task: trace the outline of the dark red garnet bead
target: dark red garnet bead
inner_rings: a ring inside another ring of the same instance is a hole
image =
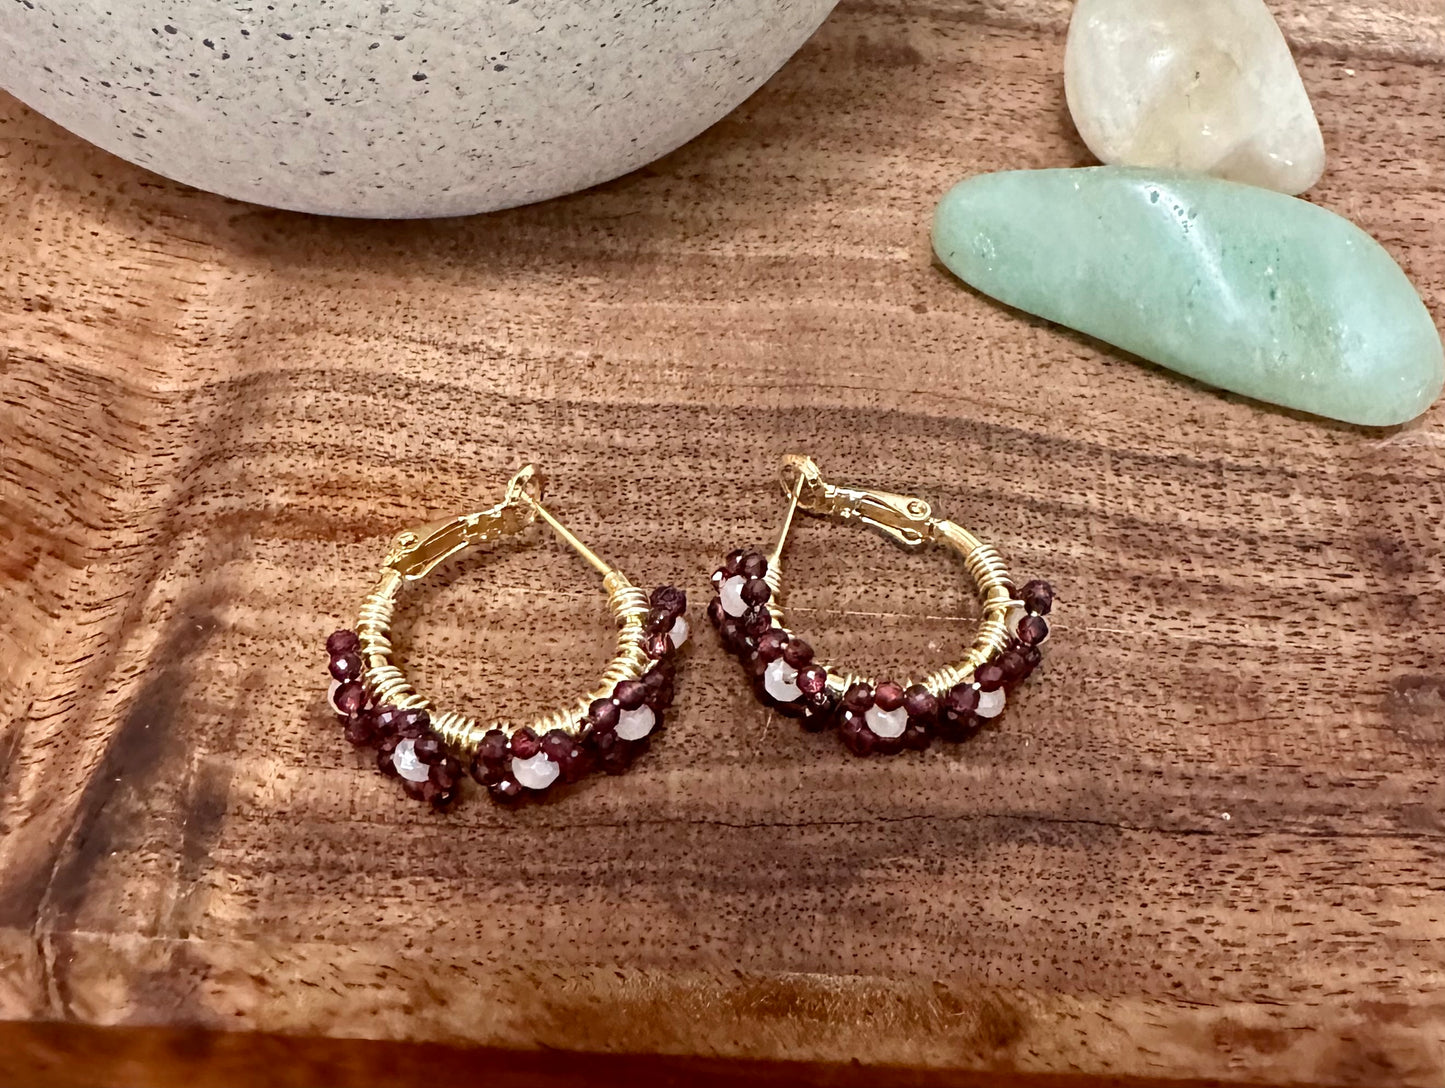
[[[559,730],[551,730],[541,739],[541,749],[552,761],[560,763],[563,757],[575,747],[575,741],[567,734]]]
[[[377,749],[377,767],[385,775],[391,777],[399,777],[393,761],[393,754],[397,741],[394,737],[383,740]]]
[[[752,578],[745,583],[740,592],[742,599],[749,605],[763,605],[768,601],[771,595],[771,590],[767,583],[761,578]]]
[[[860,681],[853,684],[848,688],[843,697],[843,705],[846,710],[856,712],[859,716],[873,705],[873,690],[869,685]],[[859,721],[863,721],[860,716]]]
[[[491,729],[484,734],[477,749],[476,758],[484,764],[500,767],[509,756],[507,737],[501,730]]]
[[[726,647],[737,654],[745,645],[746,633],[738,619],[729,615],[725,615],[719,627],[719,633]]]
[[[502,763],[484,761],[478,756],[471,761],[468,769],[472,777],[481,785],[489,786],[505,777],[506,771]]]
[[[772,627],[772,618],[765,606],[753,606],[744,613],[742,623],[745,633],[753,637],[758,638],[767,633]]]
[[[1003,686],[1005,679],[1005,673],[1001,666],[993,662],[978,666],[975,671],[974,678],[980,690],[987,692],[997,690]]]
[[[687,602],[686,593],[682,590],[670,585],[664,585],[653,589],[649,602],[653,609],[661,610],[669,614],[674,620],[686,612]]]
[[[510,748],[512,755],[525,760],[535,756],[542,748],[539,740],[531,729],[525,727],[512,734],[510,741]]]
[[[329,663],[329,672],[333,679],[344,681],[357,679],[361,675],[362,667],[362,662],[359,654],[351,651],[331,656]]]
[[[611,699],[596,699],[589,705],[588,718],[595,730],[606,732],[613,730],[617,723],[620,712],[616,703]]]
[[[329,656],[333,658],[345,654],[358,654],[360,650],[360,639],[356,632],[348,629],[334,631],[327,639],[326,648]]]
[[[979,692],[971,684],[961,683],[951,688],[943,702],[943,710],[956,716],[972,713],[977,708],[979,700]]]
[[[784,659],[789,666],[795,669],[801,669],[813,660],[814,652],[811,646],[802,639],[795,638],[788,641],[783,653]]]
[[[760,657],[769,662],[783,656],[789,642],[787,634],[780,629],[770,629],[758,638],[757,652]]]
[[[938,699],[922,685],[916,684],[911,686],[905,691],[904,705],[910,718],[915,719],[931,719],[936,716],[938,708]]]
[[[669,655],[675,650],[670,636],[665,632],[656,632],[647,636],[644,641],[644,650],[650,659],[659,660]]]
[[[746,554],[739,563],[738,572],[750,579],[762,579],[767,572],[768,566],[766,559],[761,553],[754,551]]]
[[[1053,590],[1048,582],[1041,580],[1032,580],[1023,586],[1018,598],[1030,612],[1045,616],[1050,612],[1053,601]]]
[[[874,749],[877,738],[867,726],[861,713],[845,709],[842,713],[839,728],[839,734],[846,747],[856,755],[869,755]]]
[[[351,680],[338,685],[332,699],[337,712],[349,718],[359,714],[366,702],[366,695],[364,687],[359,681]]]
[[[902,747],[909,750],[920,751],[929,747],[931,740],[931,735],[928,728],[914,720],[909,723],[901,737]]]
[[[439,763],[446,755],[446,751],[441,739],[434,734],[426,734],[414,739],[414,751],[417,759],[422,763],[431,765]]]
[[[727,615],[719,597],[714,597],[709,603],[707,609],[707,616],[709,620],[715,628],[720,628]]]
[[[642,706],[646,699],[647,692],[645,687],[639,680],[624,680],[617,685],[614,692],[614,698],[621,708],[627,710],[635,709]]]
[[[429,771],[429,781],[438,788],[448,790],[454,789],[459,781],[462,774],[462,769],[460,763],[452,757],[446,756],[430,764]]]
[[[370,715],[363,714],[352,718],[348,721],[343,731],[345,737],[348,742],[358,747],[364,747],[373,743],[376,738],[373,721]]]
[[[1017,629],[1017,637],[1019,642],[1026,646],[1036,646],[1046,638],[1049,630],[1047,622],[1040,615],[1027,615],[1019,623]]]
[[[395,719],[397,735],[402,738],[418,738],[427,733],[430,727],[430,715],[425,709],[405,709],[398,711]]]
[[[675,622],[676,617],[666,610],[654,607],[648,613],[644,621],[644,629],[650,633],[667,633]]]
[[[400,781],[404,791],[409,798],[419,801],[427,800],[428,796],[426,787],[430,784],[428,779],[418,782],[403,777]]]
[[[1008,650],[999,658],[997,663],[1003,672],[1005,684],[1014,684],[1025,678],[1031,670],[1025,655],[1017,650]]]
[[[828,674],[827,669],[815,664],[807,664],[798,670],[795,682],[800,691],[807,695],[815,695],[825,691],[827,686]]]
[[[904,704],[905,694],[903,686],[891,681],[883,681],[878,684],[874,690],[873,696],[875,705],[880,709],[887,712],[895,710]]]
[[[1042,659],[1042,651],[1036,646],[1027,646],[1021,650],[1030,672],[1038,667]]]
[[[519,798],[523,791],[523,787],[513,778],[509,776],[504,776],[487,786],[494,798],[503,801],[513,801]]]
[[[557,758],[563,780],[567,782],[575,782],[581,779],[593,769],[594,759],[591,753],[585,748],[579,745],[574,745],[569,750]]]
[[[729,577],[737,575],[740,571],[741,564],[747,552],[743,549],[736,549],[727,555],[722,569],[725,577]]]

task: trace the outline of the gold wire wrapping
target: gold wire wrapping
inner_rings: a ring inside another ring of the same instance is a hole
[[[903,686],[918,682],[940,700],[957,684],[971,679],[975,669],[1003,650],[1008,641],[1007,616],[1010,607],[1020,603],[1012,598],[1013,586],[1002,559],[993,547],[980,541],[964,528],[950,521],[930,518],[931,539],[959,554],[982,602],[983,613],[973,644],[962,661],[939,668],[916,681],[911,680]],[[786,627],[781,600],[781,563],[770,564],[764,578],[772,592],[767,606],[774,623],[793,638],[793,632]],[[842,673],[829,668],[829,688],[840,697],[853,683],[860,682],[875,686],[874,678],[853,673]]]
[[[510,736],[522,727],[501,721],[482,724],[477,719],[452,710],[437,711],[429,698],[418,693],[394,661],[390,635],[396,600],[404,577],[390,566],[383,566],[377,584],[361,605],[357,629],[363,654],[363,684],[375,705],[391,704],[406,709],[427,709],[431,715],[431,727],[448,746],[467,758],[474,754],[484,734],[495,727]],[[650,606],[646,592],[634,586],[621,572],[613,570],[603,578],[609,606],[619,630],[616,655],[606,668],[598,688],[572,703],[536,719],[529,727],[539,736],[555,729],[577,737],[585,728],[585,716],[592,701],[611,697],[619,683],[640,678],[652,663],[644,648],[644,622]]]

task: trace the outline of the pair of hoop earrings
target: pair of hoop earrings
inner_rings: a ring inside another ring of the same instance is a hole
[[[594,771],[621,773],[646,749],[674,699],[675,657],[689,636],[686,593],[666,584],[646,593],[588,549],[542,505],[544,478],[529,464],[512,477],[502,501],[490,509],[404,531],[394,538],[354,629],[337,631],[328,638],[330,700],[352,745],[374,750],[378,770],[399,780],[407,795],[443,809],[455,799],[462,779],[469,774],[501,802],[546,792],[558,782],[574,782]],[[708,615],[726,647],[743,663],[760,701],[815,732],[835,726],[848,750],[861,755],[925,749],[933,740],[964,741],[1001,713],[1008,693],[1039,665],[1053,594],[1047,583],[1033,580],[1016,592],[997,551],[951,521],[934,517],[930,505],[918,498],[830,484],[809,457],[785,456],[779,480],[789,506],[776,544],[770,553],[738,549],[715,571]],[[594,691],[526,725],[480,721],[456,711],[438,709],[412,686],[395,660],[390,635],[396,601],[405,582],[426,578],[442,562],[468,547],[524,531],[539,518],[599,571],[618,633],[616,654]],[[983,614],[973,643],[964,659],[907,684],[864,677],[816,661],[810,645],[787,629],[781,605],[781,554],[798,511],[846,522],[854,519],[910,549],[935,543],[959,553],[982,601]]]

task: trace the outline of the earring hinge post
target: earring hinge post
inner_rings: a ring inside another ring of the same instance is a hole
[[[523,491],[520,496],[553,530],[557,535],[605,577],[613,573],[613,568],[598,556],[563,525],[539,502]]]

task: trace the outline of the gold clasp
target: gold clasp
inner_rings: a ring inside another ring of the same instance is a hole
[[[408,580],[423,578],[448,558],[467,547],[503,536],[520,533],[535,521],[545,486],[545,478],[536,465],[528,464],[517,472],[509,482],[503,500],[487,510],[445,519],[398,533],[384,562]]]
[[[917,548],[933,539],[934,522],[930,505],[922,499],[876,490],[855,488],[832,484],[824,480],[816,463],[811,458],[791,453],[785,457],[780,474],[780,483],[784,492],[797,507],[814,514],[846,521],[855,518],[909,548]]]

